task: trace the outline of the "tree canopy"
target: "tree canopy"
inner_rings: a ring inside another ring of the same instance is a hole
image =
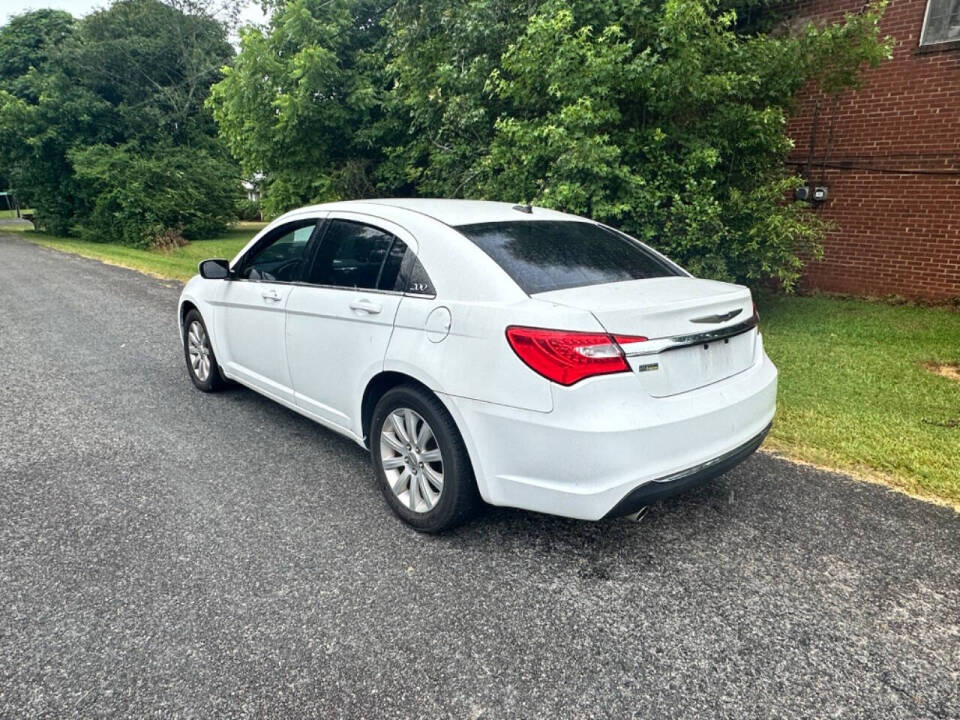
[[[44,9],[11,18],[7,24],[0,28],[0,83],[12,90],[16,90],[18,83],[33,68],[43,69],[59,47],[75,30],[75,21],[68,12]]]
[[[877,32],[885,0],[830,25],[798,27],[780,20],[784,0],[355,0],[264,0],[272,12],[268,26],[241,29],[239,54],[228,44],[225,26],[209,13],[210,0],[121,0],[78,21],[63,12],[42,10],[15,17],[0,30],[0,167],[49,230],[142,246],[173,231],[194,238],[222,226],[233,210],[240,172],[264,177],[267,215],[314,201],[386,195],[469,197],[533,203],[595,217],[649,242],[700,274],[733,281],[796,283],[804,257],[817,256],[824,228],[813,213],[786,199],[801,180],[791,175],[784,162],[792,146],[785,129],[797,90],[811,84],[830,94],[856,87],[862,68],[879,64],[892,48]]]
[[[889,56],[890,45],[877,35],[883,1],[836,24],[790,31],[775,18],[780,3],[773,0],[533,0],[523,3],[498,0],[297,0],[276,6],[268,28],[244,30],[237,58],[213,87],[209,103],[225,140],[246,171],[265,173],[268,210],[275,213],[304,202],[373,195],[435,195],[523,201],[590,215],[646,240],[702,275],[751,282],[774,278],[787,287],[797,280],[804,256],[817,254],[823,229],[814,215],[784,199],[799,182],[783,165],[791,146],[785,127],[796,91],[812,82],[828,93],[855,86],[860,70]]]
[[[36,207],[38,224],[56,233],[78,232],[92,239],[145,245],[168,229],[194,237],[226,223],[239,189],[239,171],[220,141],[209,111],[204,106],[211,84],[220,77],[220,69],[234,54],[221,23],[202,14],[189,14],[156,0],[122,0],[79,21],[62,12],[40,10],[16,17],[0,29],[0,48],[18,48],[14,53],[0,52],[0,162],[23,199]]]

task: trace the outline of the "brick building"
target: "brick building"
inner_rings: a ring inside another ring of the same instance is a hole
[[[942,301],[960,298],[960,0],[890,0],[880,31],[896,39],[892,60],[865,74],[863,88],[830,99],[814,92],[803,93],[788,130],[796,145],[790,157],[791,166],[814,186],[827,187],[826,200],[812,203],[816,211],[836,226],[824,242],[825,261],[808,266],[806,285],[826,291],[882,296],[891,295]],[[795,0],[791,14],[796,20],[831,21],[864,8],[864,0]]]

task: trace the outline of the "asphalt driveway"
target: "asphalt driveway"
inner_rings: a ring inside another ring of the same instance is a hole
[[[583,717],[777,717],[960,718],[960,515],[885,490],[760,454],[707,487],[654,507],[645,522],[584,523],[501,509],[445,537],[420,536],[392,517],[378,493],[363,450],[244,388],[209,397],[194,390],[187,377],[176,333],[176,285],[38,247],[7,234],[0,243],[0,717],[64,716]]]

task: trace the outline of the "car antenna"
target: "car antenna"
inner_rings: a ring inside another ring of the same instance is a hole
[[[532,214],[533,210],[532,205],[528,204],[517,204],[519,205],[514,205],[512,209],[521,212],[528,214]]]

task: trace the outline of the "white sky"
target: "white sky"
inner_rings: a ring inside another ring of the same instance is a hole
[[[26,11],[46,8],[66,10],[76,17],[81,17],[93,10],[101,8],[109,4],[106,0],[0,0],[0,25],[4,25],[10,16],[21,14]],[[265,21],[264,16],[256,2],[249,2],[240,17],[241,24],[252,23],[261,23]]]

